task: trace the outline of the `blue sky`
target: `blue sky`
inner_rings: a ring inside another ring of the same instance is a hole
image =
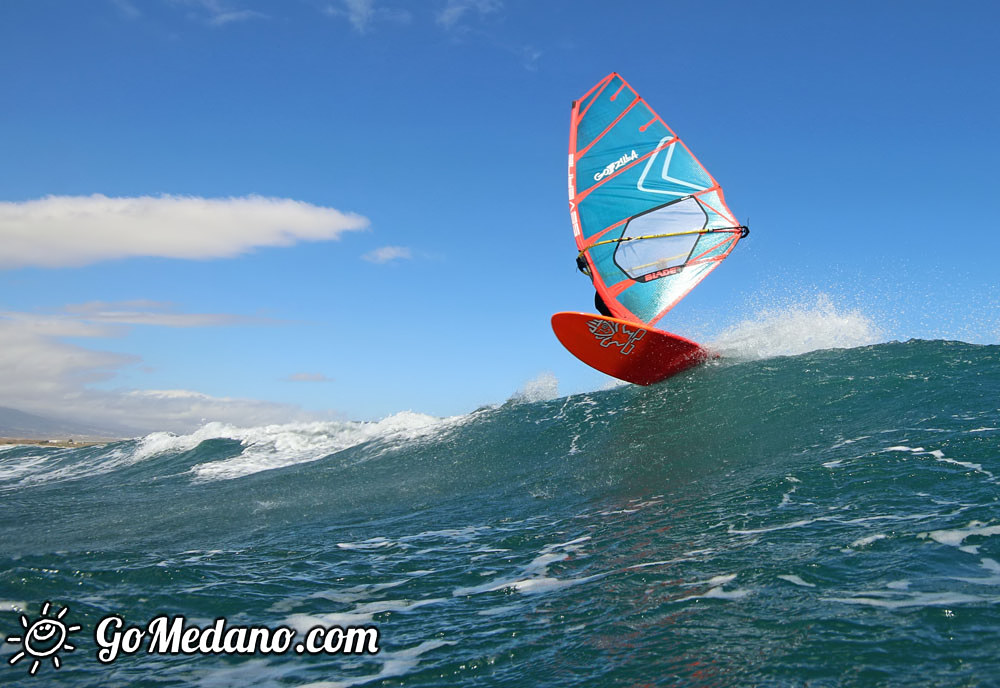
[[[575,268],[565,180],[569,104],[612,70],[628,79],[720,181],[736,217],[751,218],[752,236],[660,324],[664,329],[703,339],[766,309],[827,293],[839,309],[862,309],[891,338],[952,337],[981,342],[998,341],[997,235],[988,213],[995,198],[998,106],[994,30],[1000,6],[989,2],[519,2],[495,0],[287,0],[114,0],[87,2],[9,0],[0,5],[0,259],[0,405],[150,428],[187,428],[214,419],[247,424],[329,414],[365,420],[407,409],[446,416],[504,400],[527,382],[551,371],[564,393],[597,388],[607,381],[561,349],[547,322],[559,310],[592,310],[592,290]]]

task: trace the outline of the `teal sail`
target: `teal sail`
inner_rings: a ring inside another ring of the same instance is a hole
[[[615,316],[652,326],[726,257],[746,232],[726,205],[721,187],[688,148],[623,78],[613,72],[573,104],[569,148],[569,195],[574,234],[581,259],[585,260],[597,291]]]

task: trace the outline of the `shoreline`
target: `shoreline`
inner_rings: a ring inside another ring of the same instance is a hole
[[[0,446],[19,445],[24,445],[43,446],[61,448],[79,448],[106,444],[112,442],[120,441],[120,439],[113,438],[103,439],[80,439],[64,438],[42,439],[0,437]]]

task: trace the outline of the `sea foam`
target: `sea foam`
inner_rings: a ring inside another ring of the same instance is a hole
[[[812,351],[836,348],[851,348],[875,344],[884,341],[884,334],[871,318],[857,310],[845,310],[836,306],[828,295],[820,294],[811,302],[803,302],[760,310],[752,317],[725,328],[706,346],[727,358],[756,359],[803,354]]]
[[[153,433],[142,439],[136,451],[137,457],[144,458],[163,453],[190,451],[206,440],[229,439],[238,441],[245,446],[239,456],[195,465],[190,469],[197,480],[220,480],[236,478],[259,472],[313,461],[367,442],[384,441],[391,446],[429,436],[443,429],[458,425],[470,416],[440,418],[405,410],[375,422],[338,421],[284,424],[245,428],[221,423],[209,423],[191,434]]]

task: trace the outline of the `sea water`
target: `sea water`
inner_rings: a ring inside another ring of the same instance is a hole
[[[1000,685],[1000,347],[948,341],[884,342],[866,322],[842,322],[828,328],[843,340],[824,339],[822,324],[794,312],[727,331],[716,344],[726,356],[651,388],[623,386],[565,397],[554,395],[555,379],[542,378],[507,403],[448,419],[407,412],[369,423],[336,422],[242,428],[212,423],[187,436],[162,433],[101,446],[67,449],[21,446],[0,450],[0,640],[0,684],[7,686],[660,686]],[[312,629],[377,629],[377,652],[214,652],[205,633],[214,626],[291,630],[297,644]],[[97,658],[119,628],[146,633],[153,619],[181,620],[177,628],[195,628],[187,653],[151,646],[148,635],[106,664]],[[25,636],[42,617],[59,621],[67,639],[49,655],[25,654]]]

